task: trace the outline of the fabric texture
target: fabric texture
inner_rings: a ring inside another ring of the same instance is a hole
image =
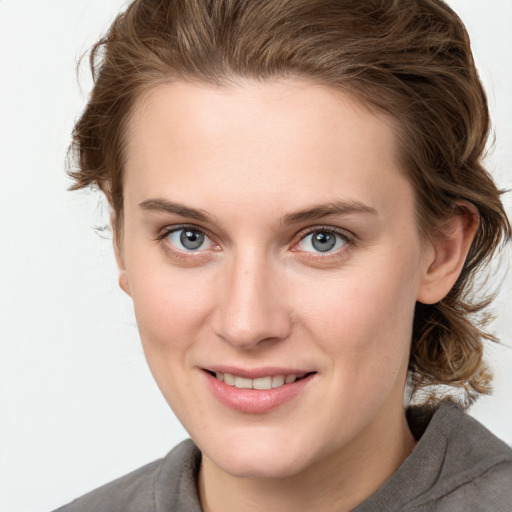
[[[411,411],[408,417],[412,431],[417,437],[421,436],[414,450],[390,479],[370,497],[352,511],[355,512],[512,512],[512,450],[475,420],[463,412],[454,403],[443,403],[431,416],[424,410]],[[149,464],[86,495],[54,512],[202,512],[196,482],[201,460],[201,452],[190,439],[179,444],[164,458]]]

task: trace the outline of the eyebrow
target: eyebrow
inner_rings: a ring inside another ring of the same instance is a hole
[[[281,220],[281,224],[292,224],[307,221],[318,220],[322,218],[334,215],[365,214],[377,215],[377,212],[374,208],[357,201],[343,201],[338,201],[317,205],[298,211],[285,214]],[[174,214],[196,220],[201,222],[214,223],[214,219],[206,211],[185,206],[184,204],[168,201],[163,199],[155,198],[142,201],[139,205],[143,210],[163,212]]]
[[[290,224],[321,219],[333,215],[367,214],[373,215],[377,215],[377,210],[358,201],[347,201],[342,200],[334,202],[318,205],[299,211],[286,214],[283,218],[282,223],[286,224]]]
[[[206,211],[188,207],[182,204],[168,201],[167,200],[155,198],[142,201],[139,205],[143,210],[150,211],[166,212],[199,221],[204,222],[214,223],[213,219]]]

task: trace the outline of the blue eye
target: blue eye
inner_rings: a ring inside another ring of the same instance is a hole
[[[170,244],[181,251],[203,251],[211,248],[212,244],[211,240],[200,230],[192,228],[182,228],[171,231],[167,236]]]
[[[318,252],[323,253],[332,252],[340,249],[348,243],[347,237],[337,232],[323,229],[319,229],[308,234],[301,239],[297,246],[301,251],[308,252]]]

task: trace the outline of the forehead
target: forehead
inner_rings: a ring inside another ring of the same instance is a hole
[[[266,82],[248,82],[224,87],[178,82],[158,86],[141,97],[135,106],[127,133],[125,192],[139,202],[149,197],[166,196],[173,197],[194,190],[187,200],[201,197],[203,204],[220,199],[234,202],[234,195],[248,202],[261,202],[261,194],[271,195],[284,208],[289,201],[292,209],[308,203],[317,203],[341,199],[362,201],[374,207],[389,200],[385,195],[398,187],[408,187],[399,168],[391,119],[370,111],[350,95],[327,87],[296,80],[278,80]]]

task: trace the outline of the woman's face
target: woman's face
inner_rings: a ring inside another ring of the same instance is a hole
[[[414,308],[432,254],[421,245],[415,221],[413,189],[399,168],[391,129],[384,119],[369,112],[347,94],[299,81],[281,80],[217,88],[180,82],[160,86],[139,100],[129,127],[125,180],[123,242],[118,254],[121,286],[132,296],[145,354],[153,374],[170,406],[208,459],[230,474],[240,476],[281,477],[296,474],[327,458],[381,443],[402,413],[403,389],[407,371]]]

